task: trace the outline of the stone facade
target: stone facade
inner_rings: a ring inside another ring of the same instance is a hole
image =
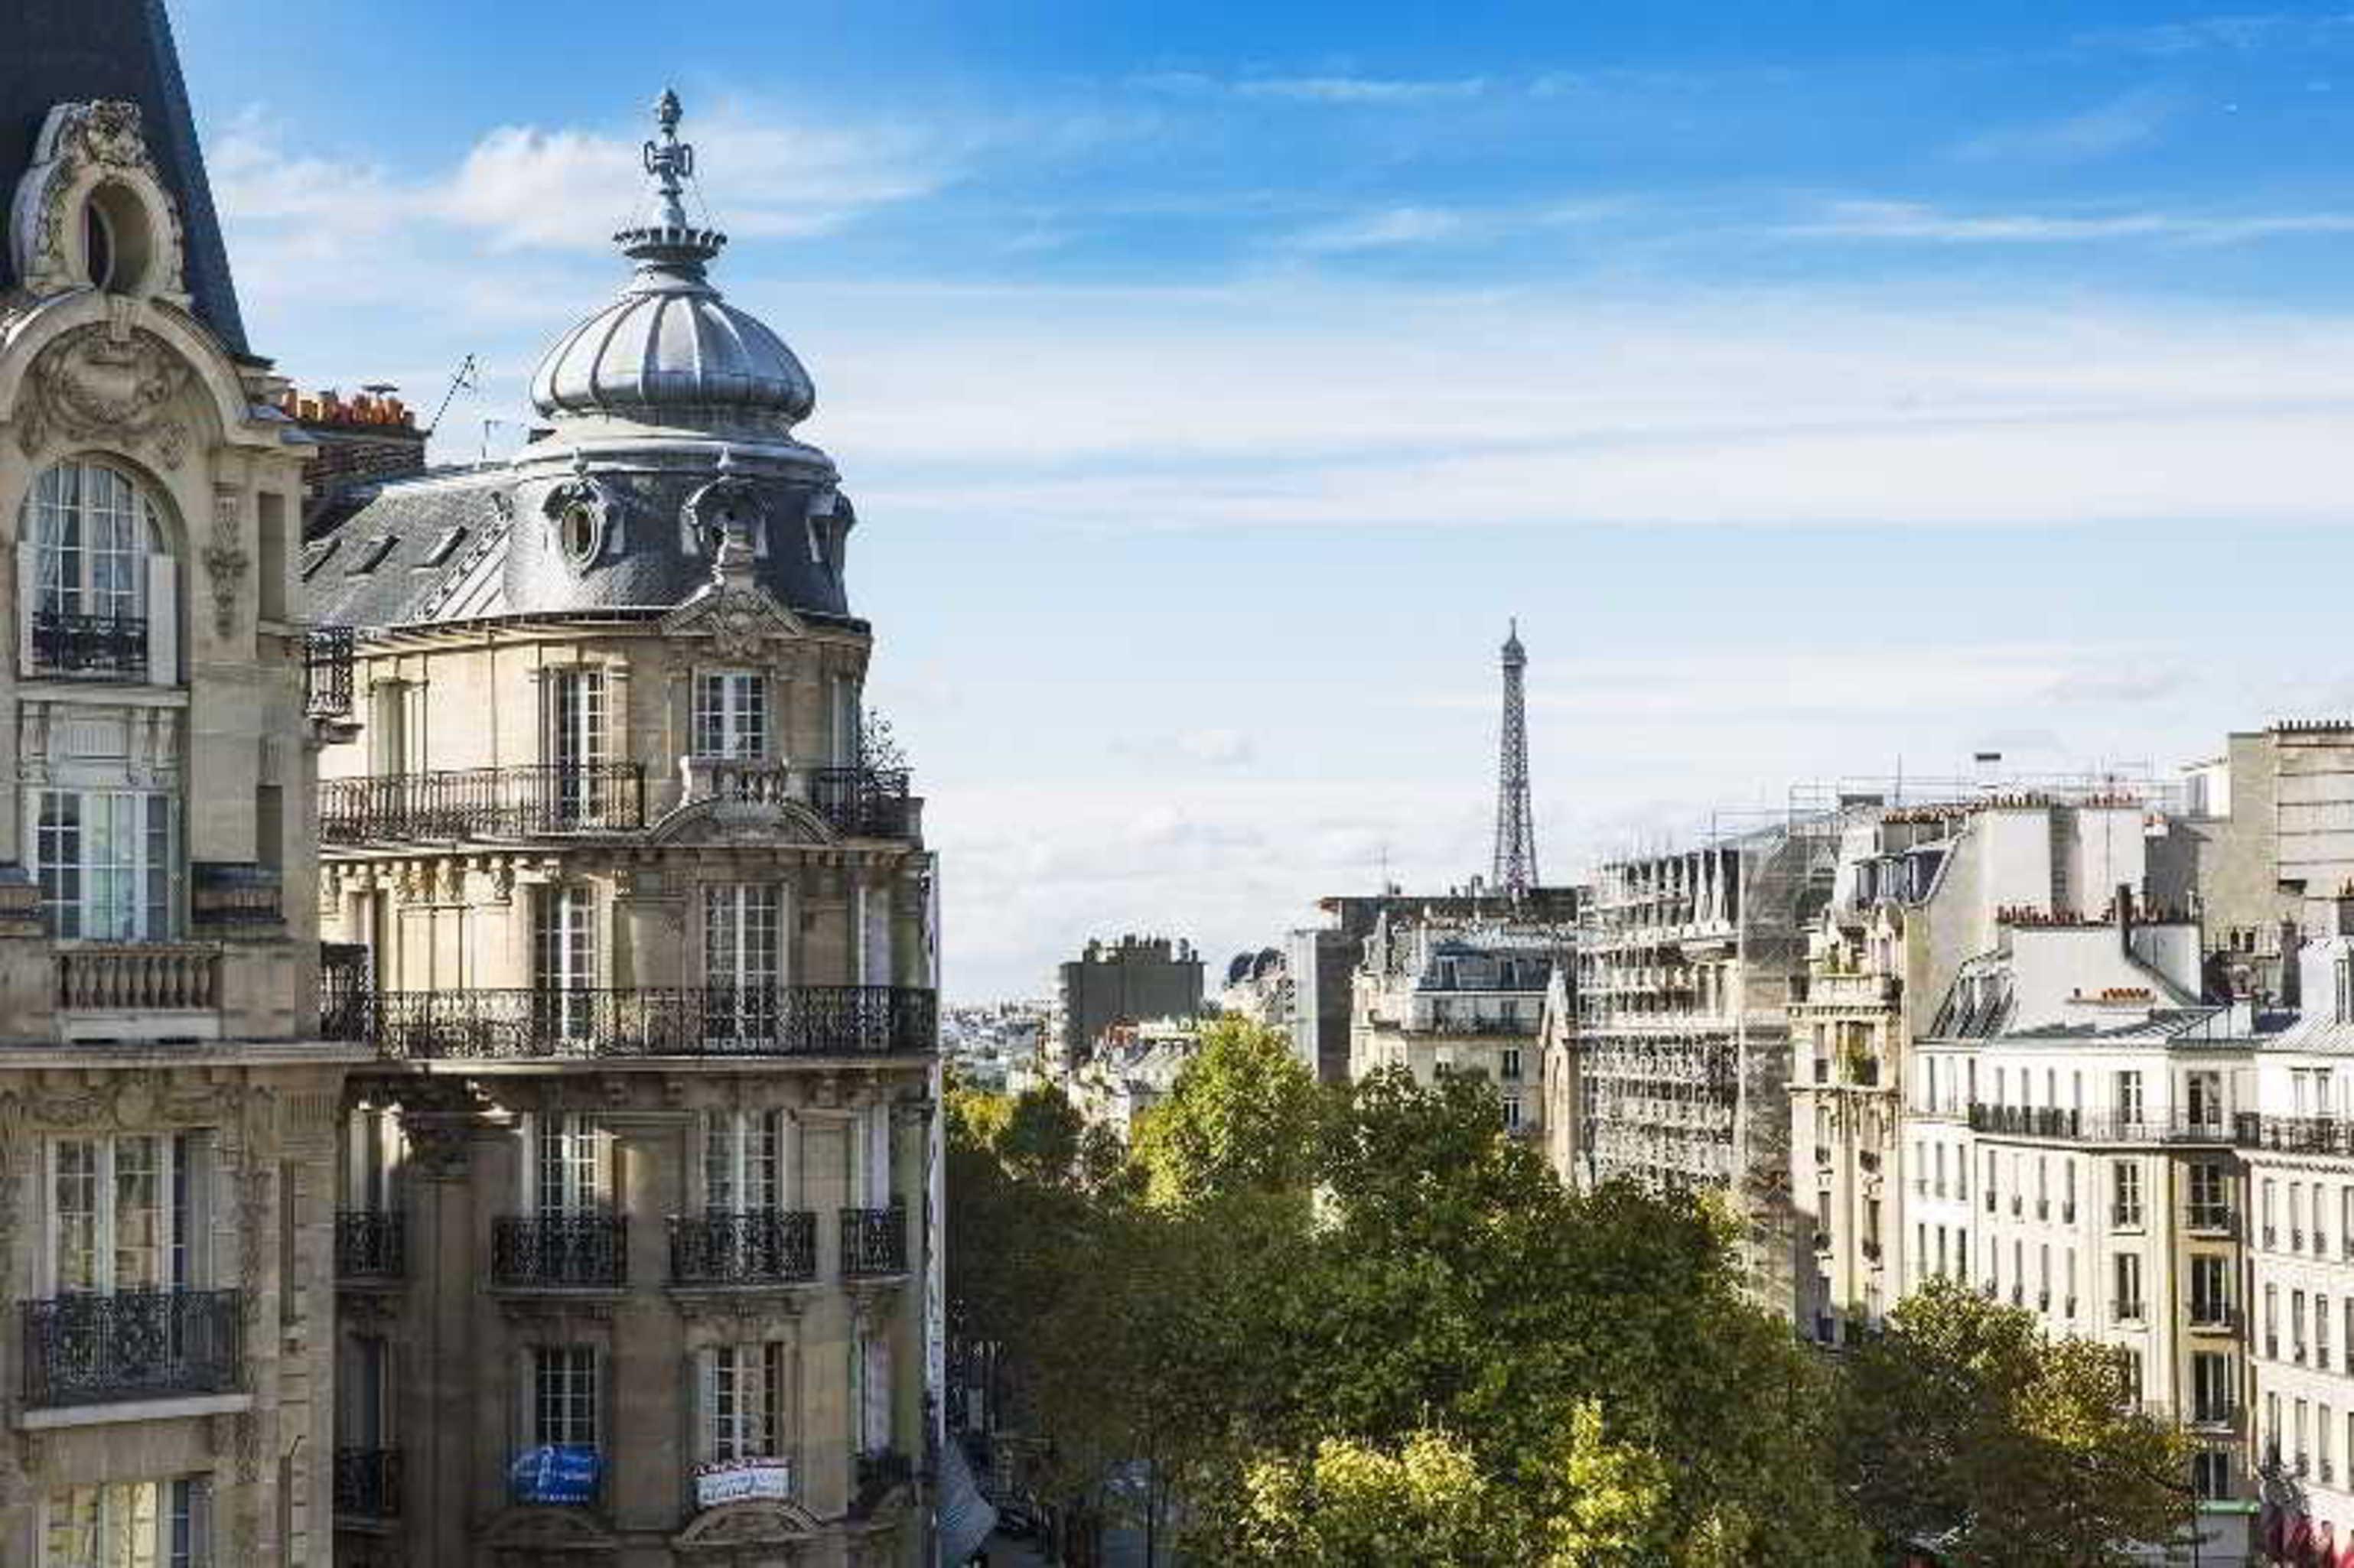
[[[175,71],[132,80],[171,48],[147,7],[115,51],[19,59],[12,84],[50,90],[27,164],[0,169],[13,194],[0,323],[0,764],[16,790],[0,820],[0,1562],[72,1563],[97,1531],[159,1563],[330,1563],[334,1133],[345,1069],[365,1054],[318,1040],[316,889],[311,851],[316,748],[336,732],[332,703],[309,691],[290,549],[307,443],[268,407],[279,385],[244,349]],[[93,3],[74,20],[98,31],[126,25],[121,7]],[[71,89],[94,70],[135,97],[77,98]]]

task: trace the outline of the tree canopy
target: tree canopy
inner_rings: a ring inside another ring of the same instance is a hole
[[[950,1097],[949,1300],[955,1331],[994,1340],[1021,1372],[1034,1429],[1052,1441],[1058,1485],[1098,1503],[1116,1467],[1140,1459],[1161,1482],[1202,1561],[1246,1564],[1532,1563],[1541,1568],[1862,1568],[1896,1544],[1967,1525],[1971,1563],[2088,1563],[2188,1514],[2164,1487],[2188,1465],[2172,1433],[2118,1409],[2108,1353],[2077,1342],[2050,1343],[1973,1298],[1938,1290],[1900,1308],[1885,1338],[1832,1361],[1745,1298],[1722,1208],[1623,1185],[1567,1191],[1527,1141],[1507,1134],[1493,1090],[1471,1076],[1419,1084],[1401,1069],[1376,1073],[1343,1091],[1320,1087],[1273,1032],[1222,1020],[1124,1151],[1083,1129],[1058,1093]]]

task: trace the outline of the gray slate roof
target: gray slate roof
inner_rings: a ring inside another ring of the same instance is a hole
[[[163,0],[10,0],[0,21],[0,200],[11,193],[31,161],[32,147],[48,111],[58,103],[101,99],[127,100],[140,104],[145,137],[164,180],[180,206],[185,233],[186,279],[196,314],[235,355],[249,353],[230,271]],[[0,292],[17,283],[7,249],[0,246]]]

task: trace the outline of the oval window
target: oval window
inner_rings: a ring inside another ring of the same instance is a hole
[[[577,565],[586,565],[596,557],[599,543],[599,522],[596,510],[588,503],[576,501],[565,506],[559,516],[558,529],[561,546],[567,557]]]

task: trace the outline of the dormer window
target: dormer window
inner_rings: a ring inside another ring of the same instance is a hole
[[[99,461],[75,461],[53,466],[39,476],[26,504],[19,535],[20,662],[37,675],[172,683],[175,680],[174,576],[153,503],[139,483],[125,472]]]

